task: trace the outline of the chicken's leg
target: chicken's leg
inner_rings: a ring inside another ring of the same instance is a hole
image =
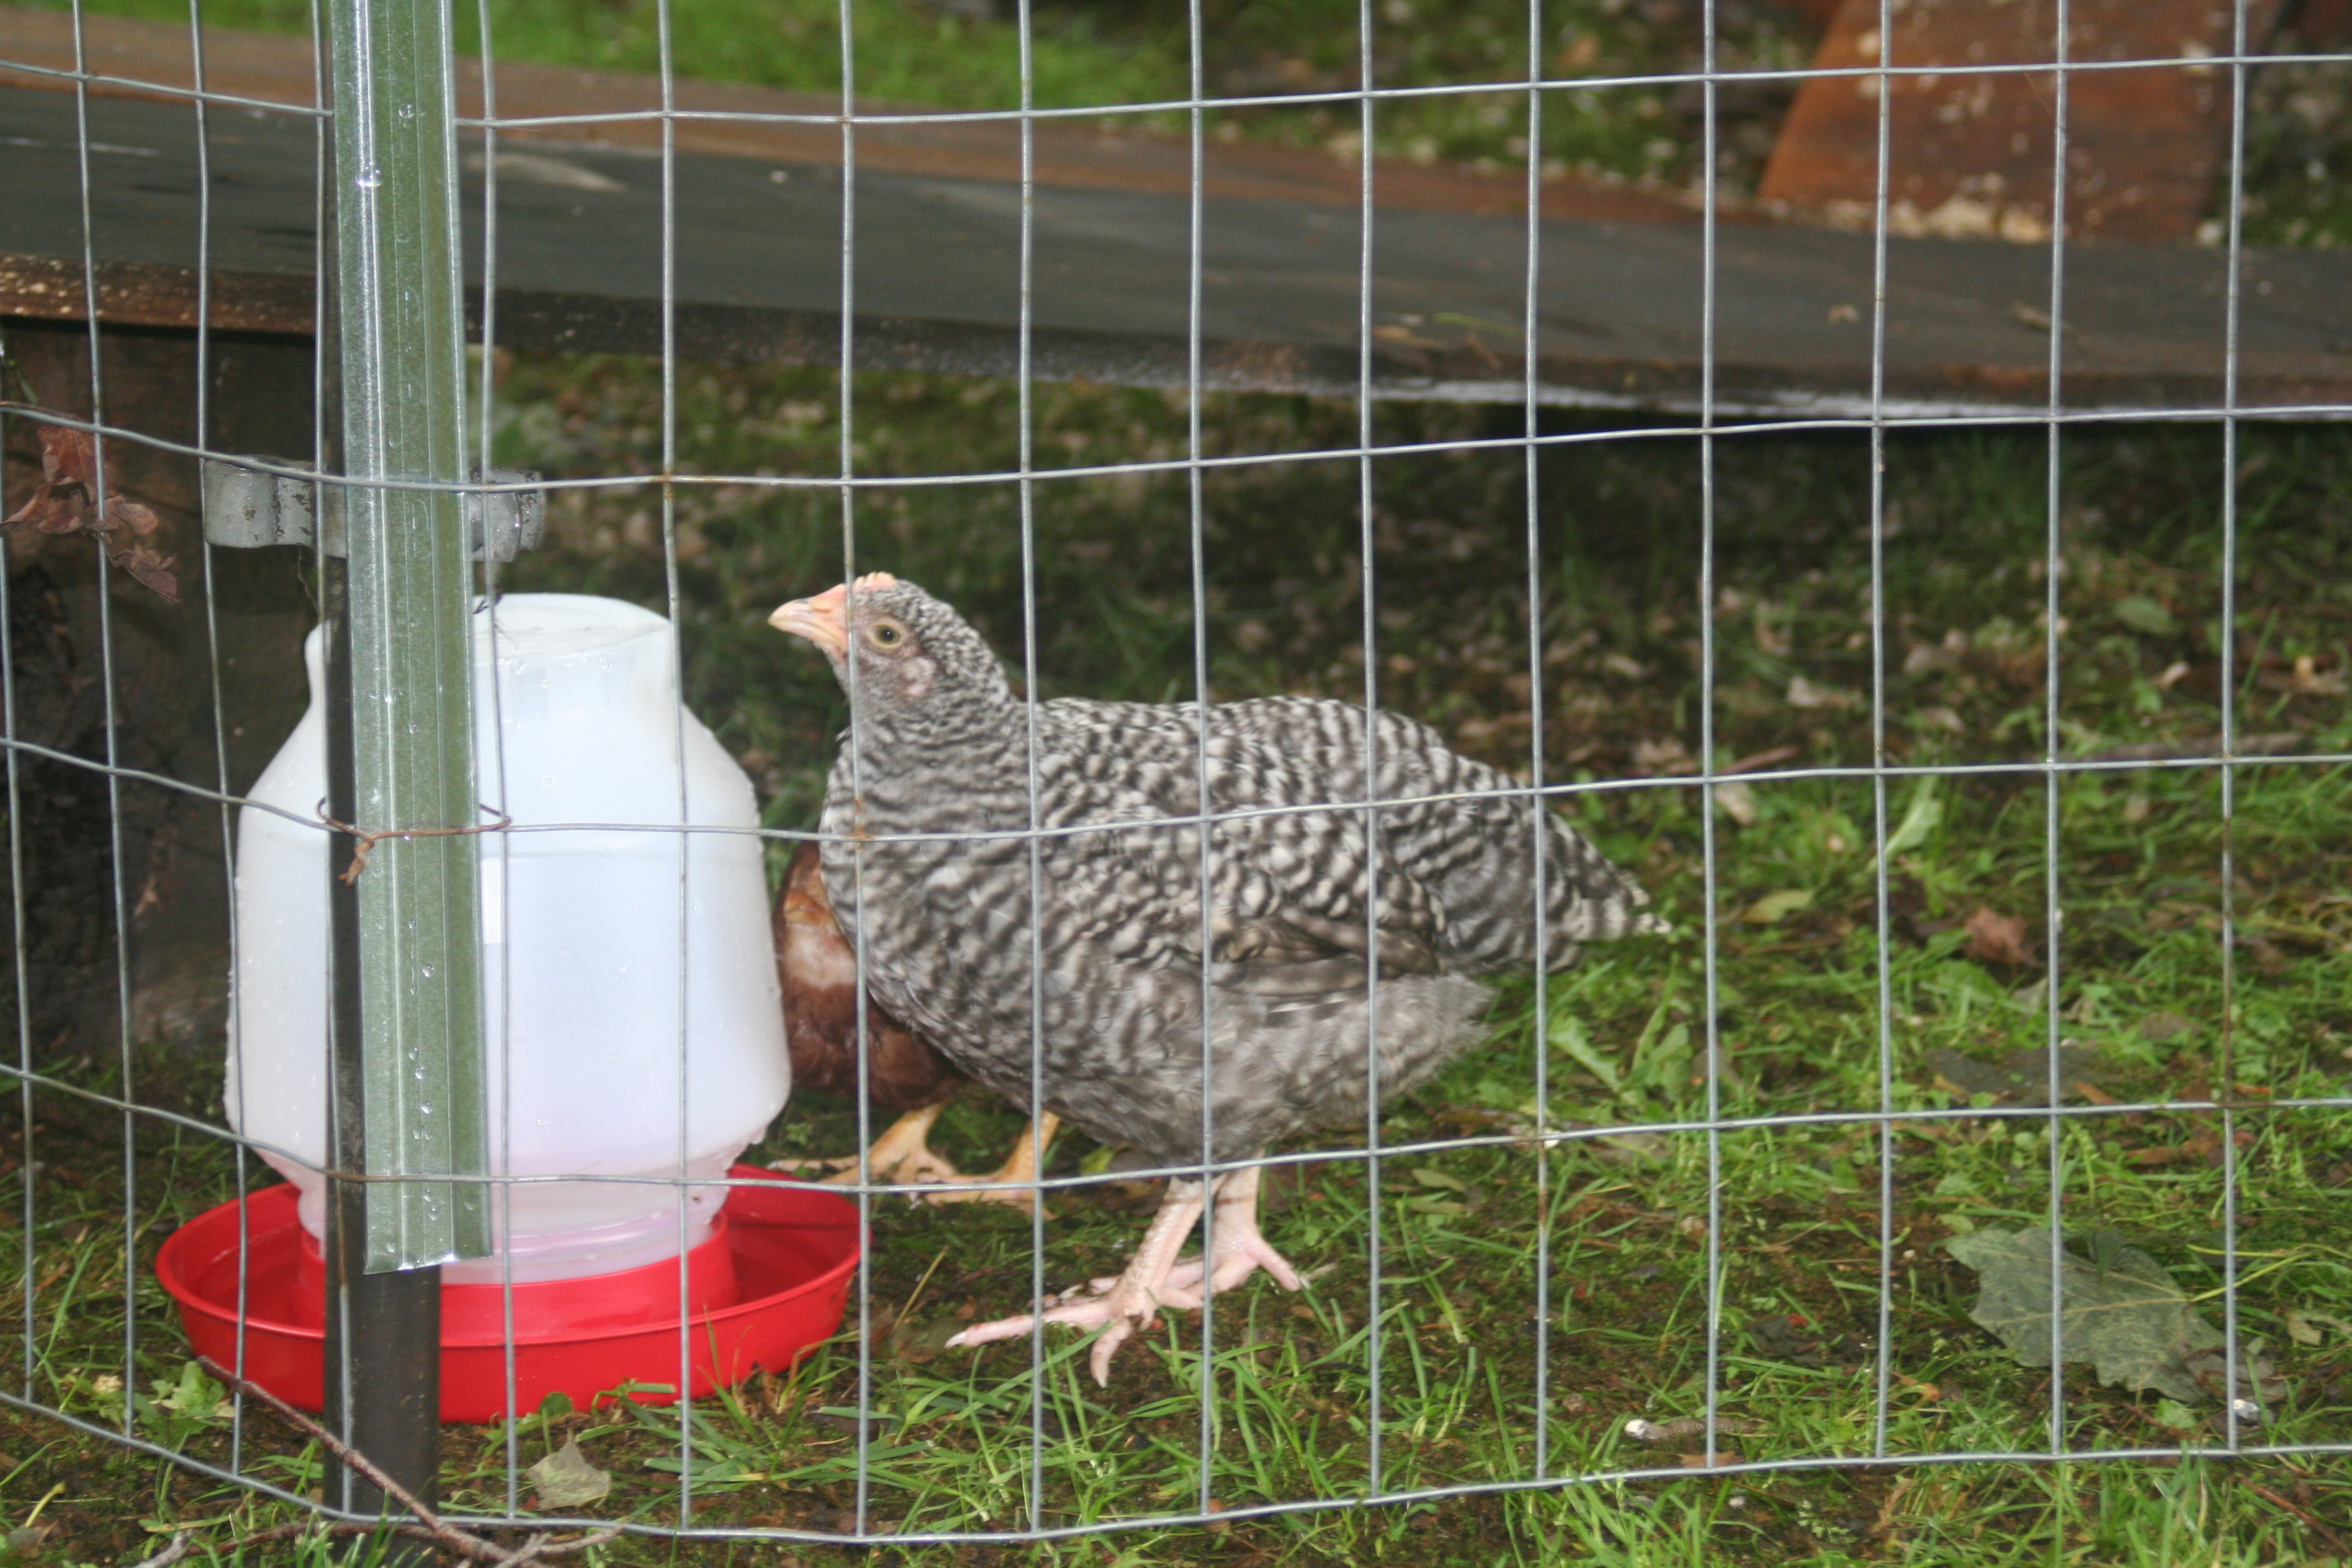
[[[1156,1319],[1164,1283],[1203,1208],[1203,1189],[1198,1182],[1171,1178],[1160,1208],[1124,1272],[1114,1280],[1097,1281],[1095,1292],[1051,1308],[1041,1314],[1025,1314],[969,1327],[947,1342],[950,1346],[971,1346],[1029,1333],[1039,1321],[1105,1330],[1093,1347],[1089,1364],[1098,1384],[1107,1384],[1109,1363],[1118,1347],[1138,1329],[1148,1328]]]
[[[1239,1285],[1263,1267],[1287,1290],[1302,1289],[1304,1279],[1264,1237],[1256,1223],[1262,1173],[1255,1166],[1229,1173],[1218,1182],[1211,1258],[1177,1257],[1204,1207],[1201,1184],[1172,1178],[1150,1226],[1121,1276],[1092,1279],[1084,1294],[1045,1311],[1042,1321],[1086,1327],[1105,1326],[1088,1361],[1098,1384],[1107,1384],[1108,1364],[1118,1347],[1137,1330],[1150,1327],[1161,1307],[1185,1310],[1203,1304],[1202,1275],[1219,1293]],[[948,1342],[950,1346],[981,1344],[1029,1332],[1037,1316],[1023,1315],[968,1328]]]
[[[980,1176],[965,1174],[929,1147],[928,1135],[945,1106],[935,1105],[907,1112],[876,1141],[868,1151],[867,1166],[876,1183],[956,1184],[1034,1181],[1060,1121],[1049,1111],[1032,1121],[997,1173]],[[1002,1187],[921,1194],[916,1201],[947,1203],[980,1201],[1002,1203],[1027,1211],[1034,1198],[1034,1188]],[[856,1161],[830,1158],[775,1162],[777,1168],[840,1167],[821,1180],[827,1184],[849,1184],[857,1181]]]
[[[996,1173],[978,1176],[957,1173],[930,1178],[947,1184],[1034,1182],[1039,1176],[1060,1121],[1053,1112],[1041,1110],[1034,1117]],[[1029,1212],[1038,1197],[1037,1189],[1012,1187],[970,1187],[923,1194],[917,1201],[933,1204],[951,1204],[979,1201],[1001,1203]]]
[[[1297,1291],[1305,1286],[1297,1271],[1264,1237],[1257,1222],[1263,1168],[1253,1166],[1230,1173],[1219,1181],[1212,1229],[1213,1269],[1208,1269],[1200,1257],[1182,1259],[1168,1273],[1160,1293],[1160,1303],[1171,1308],[1193,1309],[1202,1305],[1202,1280],[1204,1271],[1217,1294],[1244,1282],[1262,1267],[1286,1290]]]
[[[944,1106],[937,1104],[906,1112],[869,1147],[866,1162],[873,1181],[900,1184],[968,1180],[953,1165],[929,1148],[929,1134]],[[838,1157],[773,1162],[778,1168],[842,1167],[822,1180],[827,1184],[850,1184],[857,1181],[858,1162],[853,1155],[845,1163]]]

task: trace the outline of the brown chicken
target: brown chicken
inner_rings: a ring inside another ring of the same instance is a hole
[[[837,923],[824,888],[818,844],[803,840],[792,861],[773,917],[773,932],[793,1088],[855,1097],[858,1057],[856,955]],[[1059,1121],[1050,1111],[1032,1121],[998,1172],[983,1176],[965,1175],[929,1147],[929,1134],[941,1110],[968,1082],[930,1046],[867,996],[866,1003],[867,1089],[872,1106],[904,1112],[871,1146],[866,1159],[872,1180],[892,1183],[971,1184],[1034,1180]],[[994,1201],[1027,1210],[1034,1194],[1011,1187],[925,1194],[930,1202]],[[841,1166],[826,1181],[838,1184],[856,1181],[857,1161],[854,1158],[780,1162],[790,1166]]]

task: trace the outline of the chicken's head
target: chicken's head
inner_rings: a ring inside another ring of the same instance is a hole
[[[951,713],[976,701],[992,704],[1008,700],[1009,692],[995,658],[982,639],[953,609],[916,585],[877,572],[780,607],[769,619],[773,627],[808,639],[824,652],[861,714],[866,717]]]

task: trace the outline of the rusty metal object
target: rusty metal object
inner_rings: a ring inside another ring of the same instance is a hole
[[[2039,241],[2051,235],[2055,152],[2055,72],[1986,73],[1969,67],[2049,64],[2056,58],[2054,0],[1909,0],[1897,5],[1884,62],[1891,68],[1926,68],[1930,75],[1809,79],[1786,120],[1759,194],[1763,200],[1816,211],[1844,226],[1867,226],[1874,205],[1880,82],[1885,81],[1891,122],[1890,227],[1898,234]],[[2189,240],[2214,205],[2228,149],[2231,78],[2213,58],[2232,53],[2235,15],[2230,0],[2072,0],[2068,55],[2070,62],[2152,61],[2140,68],[2070,71],[2066,227],[2071,237],[2156,241]],[[1814,62],[1822,69],[1864,68],[1881,63],[1879,0],[1845,0]],[[2248,48],[2263,48],[2279,17],[2279,0],[2252,0],[2248,16]]]

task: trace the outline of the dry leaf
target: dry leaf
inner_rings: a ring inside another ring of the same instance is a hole
[[[2029,946],[2026,922],[2021,918],[2000,914],[1981,905],[1968,919],[1965,925],[1970,938],[1964,950],[1967,956],[1987,963],[2016,966],[2031,965],[2037,961]]]
[[[59,425],[43,424],[37,435],[42,450],[44,479],[54,485],[78,485],[88,490],[96,489],[96,440],[91,433]]]
[[[18,510],[0,521],[0,527],[29,526],[47,535],[86,532],[101,539],[121,530],[140,542],[152,537],[161,525],[153,510],[117,493],[110,496],[102,509],[94,504],[99,448],[91,434],[54,424],[40,426],[44,479]],[[180,601],[171,559],[138,542],[119,547],[108,542],[109,558],[142,584],[173,605]]]
[[[1752,789],[1748,784],[1735,780],[1718,784],[1715,787],[1715,799],[1717,805],[1725,814],[1742,827],[1752,827],[1759,819],[1759,813]]]
[[[61,533],[74,531],[82,527],[84,508],[73,491],[59,489],[45,482],[36,486],[25,505],[5,521],[6,526],[28,524],[44,533]]]
[[[547,1455],[525,1472],[536,1490],[541,1510],[562,1510],[601,1500],[611,1491],[611,1475],[590,1463],[582,1452],[576,1436],[568,1437],[563,1447]]]
[[[170,569],[173,558],[160,555],[142,545],[134,545],[110,553],[113,562],[171,605],[179,603],[176,576]]]
[[[1853,693],[1833,688],[1815,684],[1801,675],[1792,677],[1784,698],[1790,707],[1802,709],[1844,708],[1854,705],[1859,700]]]
[[[152,535],[159,526],[160,521],[152,510],[142,504],[118,497],[110,502],[106,510],[109,522],[127,527],[134,534],[142,539]]]

